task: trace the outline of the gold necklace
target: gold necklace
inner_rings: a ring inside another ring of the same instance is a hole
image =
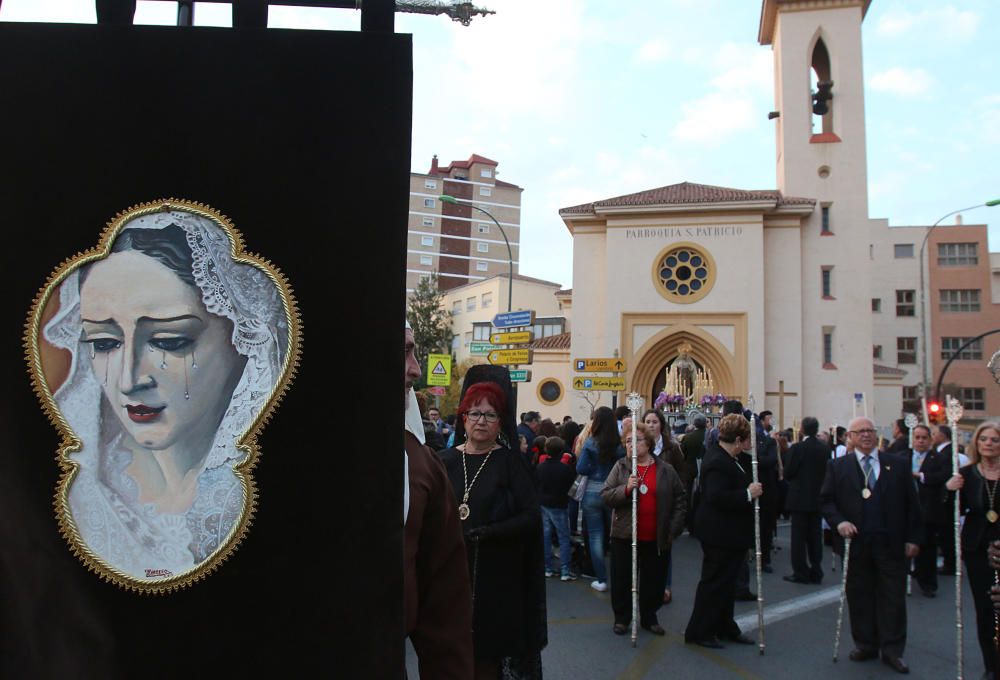
[[[466,520],[470,515],[470,509],[468,503],[470,496],[471,490],[482,471],[485,467],[493,451],[491,450],[486,457],[474,476],[470,485],[467,474],[466,455],[470,455],[463,451],[462,452],[464,491],[462,502],[459,506],[459,516],[462,521]]]
[[[989,480],[984,477],[989,504],[989,509],[986,513],[987,520],[991,523],[996,523],[1000,517],[1000,516],[995,509],[994,501],[999,480]]]
[[[650,460],[643,467],[645,468],[642,473],[641,477],[639,479],[639,485],[638,489],[640,493],[644,495],[648,493],[648,486],[644,482],[645,477],[651,467],[655,464]],[[637,467],[639,464],[637,460]]]

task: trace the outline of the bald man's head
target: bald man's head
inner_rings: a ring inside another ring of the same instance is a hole
[[[848,437],[855,450],[859,451],[865,454],[870,454],[875,450],[878,440],[877,433],[871,420],[865,417],[858,417],[850,421],[848,428]]]

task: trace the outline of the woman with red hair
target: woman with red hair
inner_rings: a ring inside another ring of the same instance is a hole
[[[502,388],[493,382],[480,382],[469,385],[457,410],[462,426],[458,445],[440,452],[459,504],[459,514],[465,536],[473,594],[473,630],[476,668],[475,677],[493,680],[499,677],[541,678],[540,650],[545,643],[544,621],[538,622],[539,611],[544,613],[544,584],[540,593],[533,580],[543,578],[537,557],[542,542],[540,508],[530,468],[519,452],[512,450],[508,435],[501,431],[508,417],[508,400]]]

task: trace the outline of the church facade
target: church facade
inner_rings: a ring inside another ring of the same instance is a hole
[[[623,404],[626,392],[640,392],[649,407],[660,394],[694,396],[694,407],[707,395],[754,399],[756,410],[771,409],[779,427],[789,427],[806,415],[818,416],[823,426],[846,425],[854,415],[868,414],[885,435],[904,411],[917,413],[924,370],[932,388],[946,358],[968,338],[1000,326],[1000,254],[988,252],[986,225],[946,226],[929,235],[927,309],[920,311],[920,245],[930,226],[890,227],[887,219],[869,219],[862,55],[862,26],[869,0],[763,0],[757,40],[772,49],[774,61],[775,189],[747,190],[683,182],[565,208],[559,212],[573,239],[573,288],[556,294],[567,333],[536,344],[532,383],[519,389],[518,411],[537,410],[554,419],[569,415],[584,423],[595,405]],[[947,380],[965,405],[966,423],[979,421],[1000,409],[1000,389],[985,368],[989,347],[982,342],[963,353]],[[614,374],[576,372],[575,359],[613,357],[625,360],[625,391],[579,391],[579,378]]]
[[[870,230],[888,225],[868,218],[861,27],[869,2],[858,0],[791,1],[764,0],[759,29],[759,43],[772,46],[775,66],[776,190],[746,190],[682,183],[561,209],[560,215],[574,239],[572,357],[620,356],[627,362],[626,385],[644,396],[648,405],[662,389],[667,371],[684,345],[698,369],[711,376],[713,392],[745,400],[752,393],[757,409],[770,409],[791,427],[793,417],[816,415],[825,423],[846,423],[855,412],[874,409],[876,382],[872,353]],[[577,420],[588,417],[589,403],[579,398],[564,406]],[[879,376],[900,395],[899,378],[890,371]],[[899,417],[899,410],[882,418]]]

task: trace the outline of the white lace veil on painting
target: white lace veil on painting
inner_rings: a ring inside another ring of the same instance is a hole
[[[206,312],[231,323],[231,343],[238,361],[229,378],[235,386],[229,398],[216,400],[217,413],[206,414],[217,427],[208,450],[190,452],[197,465],[188,473],[195,477],[190,503],[165,511],[144,499],[132,472],[139,445],[109,397],[108,373],[112,355],[97,352],[117,350],[143,353],[147,350],[126,347],[128,340],[102,345],[87,339],[81,312],[81,287],[98,261],[71,269],[58,287],[58,309],[43,329],[44,342],[70,353],[69,375],[52,395],[59,414],[82,445],[64,458],[79,465],[63,502],[67,523],[88,557],[110,570],[109,579],[122,578],[132,587],[176,581],[214,559],[223,548],[228,551],[238,529],[246,529],[253,504],[252,482],[241,468],[252,448],[237,445],[262,424],[264,413],[274,406],[290,379],[299,344],[297,315],[290,290],[278,271],[233,260],[231,238],[219,224],[220,218],[201,205],[178,203],[159,209],[132,210],[115,234],[109,257],[118,252],[119,238],[129,242],[143,236],[137,230],[183,230],[178,249],[191,251],[177,277],[195,287]],[[213,356],[191,352],[189,356],[169,355],[164,349],[162,368],[169,362],[184,362],[184,400],[189,400],[187,382],[212,364]],[[134,417],[136,422],[157,417],[145,412]],[[151,345],[148,350],[158,363],[160,350]],[[158,374],[154,367],[149,373],[154,384]]]

